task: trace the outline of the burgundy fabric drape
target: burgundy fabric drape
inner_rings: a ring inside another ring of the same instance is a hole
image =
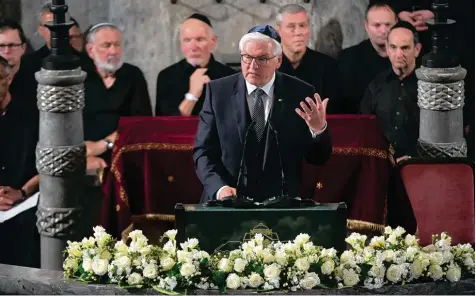
[[[111,233],[119,237],[121,232],[131,224],[131,215],[152,214],[173,214],[175,203],[199,203],[202,187],[195,173],[192,157],[193,143],[198,124],[198,117],[126,117],[121,119],[118,130],[119,136],[112,153],[110,169],[105,172],[103,187],[105,195],[102,211],[102,225]],[[328,115],[328,126],[333,142],[333,155],[325,166],[317,167],[303,164],[302,197],[313,197],[320,202],[336,202],[343,201],[347,203],[349,219],[380,224],[385,224],[386,206],[386,196],[388,184],[388,146],[379,129],[374,116],[360,115]]]

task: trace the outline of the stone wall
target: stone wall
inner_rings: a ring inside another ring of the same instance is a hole
[[[310,47],[333,56],[337,55],[340,49],[356,44],[367,37],[363,27],[365,8],[369,0],[314,0],[307,4],[302,0],[267,0],[264,4],[257,0],[223,0],[221,4],[213,0],[180,0],[172,5],[170,0],[66,0],[72,14],[84,29],[93,24],[104,21],[111,21],[124,30],[125,50],[126,61],[139,66],[145,74],[148,84],[153,106],[155,105],[155,90],[156,78],[159,71],[182,58],[179,43],[179,25],[186,17],[195,12],[199,12],[209,16],[219,40],[218,48],[215,54],[218,60],[226,62],[239,62],[238,42],[242,35],[252,26],[265,23],[274,24],[275,13],[283,4],[298,3],[309,9],[312,25],[312,32],[309,44]],[[35,34],[38,18],[38,12],[43,4],[50,1],[44,0],[2,0],[2,2],[20,2],[20,15],[22,25],[34,48],[39,48],[42,44],[40,37]]]

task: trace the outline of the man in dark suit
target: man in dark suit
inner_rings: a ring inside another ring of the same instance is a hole
[[[321,100],[319,95],[314,93],[314,87],[302,81],[277,71],[282,61],[282,50],[278,33],[271,26],[258,26],[250,30],[240,41],[241,61],[242,73],[211,81],[206,87],[206,94],[194,147],[193,155],[197,174],[204,187],[201,203],[213,199],[222,199],[229,196],[251,196],[256,201],[262,201],[273,196],[281,196],[281,169],[284,173],[285,191],[292,198],[300,195],[300,175],[303,156],[311,164],[324,164],[330,156],[332,148],[326,121],[326,107],[329,99]],[[306,102],[299,102],[306,97]]]

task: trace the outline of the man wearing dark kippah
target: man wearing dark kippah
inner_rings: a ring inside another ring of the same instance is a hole
[[[410,156],[417,156],[416,151],[416,146],[419,133],[419,116],[420,112],[417,102],[417,79],[415,74],[416,60],[420,53],[421,47],[416,29],[409,22],[400,22],[393,26],[390,30],[387,37],[387,50],[392,68],[384,71],[377,75],[368,87],[361,104],[361,112],[365,114],[375,114],[379,120],[385,136],[395,150],[394,157],[397,163]]]
[[[217,45],[217,37],[214,33],[209,19],[203,15],[196,13],[186,19],[180,27],[180,33],[181,49],[185,58],[163,70],[159,73],[157,78],[156,101],[156,110],[155,114],[159,116],[183,116],[198,115],[203,105],[204,93],[204,85],[212,80],[224,77],[236,73],[233,69],[215,60],[212,53],[215,49]]]
[[[193,155],[197,174],[204,187],[202,202],[216,199],[221,200],[231,196],[249,197],[258,202],[264,202],[275,197],[285,195],[296,197],[300,196],[301,172],[303,159],[312,164],[324,164],[331,155],[332,147],[327,128],[326,115],[326,107],[329,99],[321,100],[313,86],[299,79],[277,71],[282,61],[282,50],[280,36],[274,28],[268,25],[253,27],[239,42],[242,72],[210,82],[206,87],[206,95],[195,140]]]

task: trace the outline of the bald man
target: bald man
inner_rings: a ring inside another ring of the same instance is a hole
[[[192,15],[184,21],[180,28],[180,33],[181,49],[185,58],[163,70],[158,75],[157,80],[156,103],[156,115],[161,116],[183,116],[198,115],[202,107],[205,95],[204,88],[205,84],[212,80],[228,76],[236,73],[233,69],[216,61],[213,56],[212,52],[216,49],[217,43],[217,37],[214,33],[210,21],[206,16],[197,13]]]

